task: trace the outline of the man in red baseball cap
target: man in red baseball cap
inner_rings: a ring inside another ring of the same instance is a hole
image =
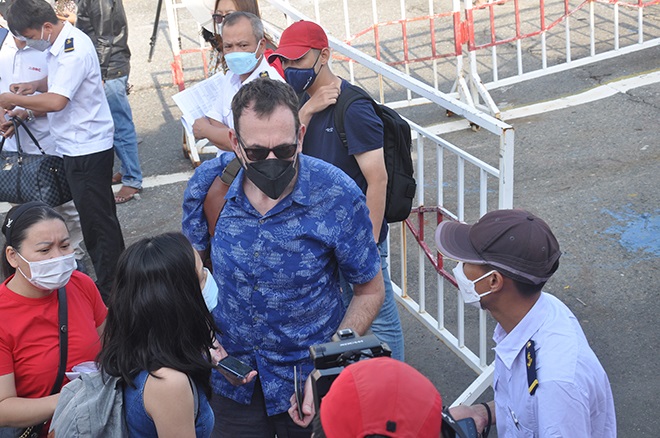
[[[450,410],[455,419],[474,417],[479,431],[496,423],[498,437],[539,436],[616,438],[616,420],[612,395],[608,377],[595,354],[591,349],[577,319],[566,305],[553,296],[542,292],[542,288],[558,268],[561,253],[558,242],[546,222],[525,210],[499,210],[487,213],[474,226],[451,221],[443,221],[436,230],[436,241],[439,250],[444,256],[459,262],[453,271],[462,298],[465,302],[488,310],[498,323],[494,332],[495,348],[494,401],[472,406],[460,406]]]
[[[442,418],[442,400],[440,394],[431,382],[417,370],[402,362],[386,357],[381,357],[360,361],[348,366],[333,383],[328,393],[322,400],[319,416],[315,421],[313,438],[364,438],[374,436],[384,436],[396,438],[436,438],[440,437]]]

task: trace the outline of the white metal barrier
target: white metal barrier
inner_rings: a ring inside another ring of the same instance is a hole
[[[534,1],[508,0],[455,0],[439,3],[432,0],[374,0],[369,3],[363,0],[341,0],[343,19],[336,20],[337,11],[330,12],[319,7],[319,0],[285,0],[287,4],[312,16],[315,21],[325,26],[334,35],[344,35],[345,42],[410,75],[420,76],[434,88],[443,90],[467,104],[499,118],[499,110],[488,94],[491,90],[655,46],[660,45],[660,24],[657,18],[660,0],[538,0]],[[428,99],[415,97],[409,90],[405,97],[392,105],[398,106],[428,103]],[[349,60],[350,80],[355,81],[353,65]]]
[[[416,207],[411,217],[401,227],[391,227],[399,236],[397,240],[392,236],[392,260],[398,260],[400,275],[395,289],[398,299],[420,322],[440,339],[478,375],[476,379],[454,403],[471,403],[491,384],[493,368],[487,364],[486,314],[479,310],[479,345],[475,354],[465,343],[465,314],[462,301],[457,299],[457,330],[454,334],[445,326],[444,287],[446,281],[455,284],[453,278],[443,267],[442,259],[437,259],[435,244],[427,245],[424,229],[425,215],[435,213],[438,220],[464,220],[469,216],[472,221],[494,208],[511,208],[513,204],[513,172],[514,132],[511,126],[441,92],[417,79],[410,77],[328,34],[329,42],[334,51],[377,74],[381,90],[394,88],[421,96],[433,103],[442,114],[447,110],[483,128],[491,134],[493,144],[497,142],[490,158],[496,157],[496,167],[466,152],[461,147],[431,133],[413,121],[408,120],[415,134],[414,151],[416,162],[415,177],[417,181]],[[289,4],[279,0],[268,1],[292,20],[309,19]],[[426,275],[433,272],[437,273],[437,295],[427,297]],[[414,291],[408,289],[409,272],[417,270],[417,286]],[[427,299],[438,302],[437,313],[433,315],[427,312]],[[432,202],[438,207],[425,207],[427,191],[437,196]],[[409,260],[406,254],[409,248],[416,248],[417,260]],[[478,192],[474,197],[466,187],[476,181]],[[407,241],[411,233],[417,244],[409,246]],[[445,187],[448,181],[453,188],[451,196]],[[450,169],[445,162],[454,160],[456,165]],[[489,179],[497,183],[494,189],[489,184]],[[497,192],[493,199],[489,199],[489,192]],[[433,171],[428,173],[428,167],[434,163]],[[468,174],[476,174],[475,179]]]

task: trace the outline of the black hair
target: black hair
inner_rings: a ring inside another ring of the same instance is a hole
[[[103,338],[103,347],[97,358],[100,367],[110,375],[120,377],[126,384],[133,385],[133,380],[140,371],[145,370],[152,373],[162,367],[168,367],[187,374],[192,380],[203,388],[207,396],[211,396],[210,376],[212,367],[209,349],[213,347],[214,332],[218,331],[203,298],[196,269],[194,251],[191,245],[181,233],[166,233],[154,237],[142,239],[128,247],[120,257],[112,290]]]
[[[6,16],[6,20],[10,29],[13,34],[18,35],[22,34],[26,29],[35,29],[39,30],[46,23],[57,24],[59,20],[52,6],[46,0],[16,0],[9,4]]]
[[[43,202],[35,201],[27,203],[15,206],[9,210],[3,222],[1,230],[5,238],[5,243],[2,256],[2,272],[5,279],[15,273],[15,268],[10,265],[6,256],[6,250],[9,245],[20,253],[23,241],[27,238],[28,230],[34,225],[42,221],[57,219],[65,223],[64,218],[52,208]]]
[[[271,115],[278,107],[283,106],[289,109],[294,117],[295,129],[297,134],[300,127],[300,121],[298,113],[298,98],[295,92],[291,86],[283,82],[274,80],[267,78],[258,78],[242,86],[232,100],[232,107],[235,131],[239,132],[239,120],[245,110],[249,108],[257,114],[260,118]]]

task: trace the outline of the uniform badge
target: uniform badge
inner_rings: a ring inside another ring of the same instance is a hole
[[[261,78],[269,78],[269,73],[266,71],[264,71],[259,74],[260,79]]]
[[[65,41],[64,50],[64,52],[70,52],[74,51],[74,44],[72,36],[71,38],[67,38]]]
[[[528,387],[528,391],[530,395],[534,395],[534,394],[538,388],[539,384],[537,376],[536,364],[535,349],[535,342],[530,339],[527,343],[525,349],[525,354],[527,373]]]

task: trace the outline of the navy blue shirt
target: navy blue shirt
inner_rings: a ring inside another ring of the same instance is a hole
[[[303,153],[323,160],[332,164],[344,171],[347,175],[355,181],[365,195],[367,191],[367,182],[359,167],[354,155],[378,149],[383,147],[383,122],[376,114],[371,103],[365,99],[359,99],[348,106],[345,113],[344,126],[348,143],[348,149],[344,146],[336,131],[334,122],[336,105],[332,105],[312,116],[306,131],[303,144]],[[387,224],[384,219],[379,238],[379,243],[384,241],[387,235]],[[342,91],[351,84],[342,78],[341,87]],[[310,98],[306,93],[301,100],[301,106]]]

